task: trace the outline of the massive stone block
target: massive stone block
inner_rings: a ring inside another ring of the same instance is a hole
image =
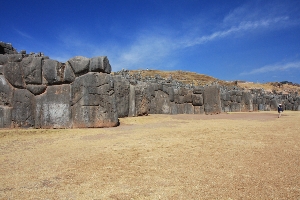
[[[151,95],[148,90],[147,83],[141,82],[137,85],[135,87],[135,98],[136,114],[137,116],[148,115],[148,114],[150,110]]]
[[[12,105],[12,101],[13,93],[14,89],[10,84],[5,78],[3,75],[0,75],[0,105],[6,106],[10,106]]]
[[[27,90],[31,92],[31,93],[35,95],[39,95],[43,93],[43,91],[44,93],[47,87],[46,85],[27,85],[26,88]]]
[[[241,103],[242,105],[241,111],[243,112],[252,111],[253,111],[253,98],[250,92],[242,92],[241,101],[237,103]],[[238,97],[240,97],[239,95]]]
[[[204,88],[203,98],[204,104],[204,108],[205,114],[217,114],[221,113],[222,109],[221,108],[220,91],[220,90],[219,86],[215,85],[213,86],[208,86]]]
[[[193,103],[184,103],[184,113],[187,114],[194,114],[194,108],[192,104]]]
[[[230,111],[233,112],[241,112],[241,108],[242,110],[241,105],[240,103],[232,102],[230,104]]]
[[[134,85],[130,85],[129,96],[129,112],[128,116],[131,117],[137,116],[136,110],[135,97],[135,87]]]
[[[22,54],[9,54],[7,55],[8,57],[8,61],[11,62],[21,62],[23,57]]]
[[[2,106],[0,104],[0,128],[11,128],[11,119],[12,107]]]
[[[35,128],[72,128],[71,111],[71,99],[70,95],[71,91],[69,83],[64,85],[60,85],[48,86],[46,90],[43,94],[36,96],[35,122]]]
[[[11,116],[12,122],[12,126],[15,127],[34,127],[35,123],[35,107],[36,103],[35,100],[34,95],[27,90],[25,89],[16,89],[14,92],[12,103],[12,108],[13,106],[12,113],[12,118]]]
[[[150,109],[150,113],[155,114],[170,114],[171,112],[171,106],[170,102],[169,97],[165,92],[158,90],[156,93],[155,98],[152,98],[151,100]]]
[[[128,80],[124,79],[119,76],[115,76],[114,79],[114,87],[116,102],[117,107],[118,117],[127,117],[129,113],[129,95],[130,85]]]
[[[77,56],[75,57],[74,57],[67,61],[70,63],[70,64],[73,70],[76,75],[81,75],[86,73],[90,71],[89,70],[90,59],[82,56]]]
[[[203,98],[202,94],[193,94],[192,97],[193,106],[202,106],[203,104]]]
[[[40,57],[27,57],[23,59],[21,63],[21,67],[23,68],[24,77],[26,85],[27,84],[42,84],[42,58]]]
[[[9,81],[11,85],[17,88],[21,88],[19,89],[25,88],[25,82],[23,76],[24,78],[23,72],[23,68],[21,67],[19,62],[10,62],[4,65],[4,74],[5,78]]]
[[[0,54],[0,65],[3,65],[7,63],[8,61],[8,56],[6,55]]]
[[[117,126],[119,122],[116,104],[116,100],[114,90],[114,82],[112,78],[109,74],[92,72],[86,74],[75,79],[75,80],[72,84],[71,91],[72,113],[73,123],[73,127],[79,128],[80,127],[110,127]]]
[[[67,83],[70,83],[74,81],[75,79],[75,75],[69,63],[64,64],[54,60],[48,59],[44,61],[43,70],[43,75],[47,82],[47,84],[52,85]]]
[[[98,57],[94,57],[90,59],[89,71],[92,72],[101,72],[110,74],[111,72],[111,64],[110,66],[109,61],[107,57],[108,56],[100,56]]]

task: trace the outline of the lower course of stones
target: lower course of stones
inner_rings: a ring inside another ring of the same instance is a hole
[[[222,112],[239,112],[263,110],[269,111],[277,108],[278,103],[283,103],[285,110],[300,110],[300,97],[297,93],[283,94],[268,93],[261,89],[245,90],[234,86],[230,87],[221,86],[217,84],[204,86],[197,86],[185,85],[175,80],[157,77],[144,79],[138,76],[129,75],[128,71],[121,71],[111,75],[111,66],[107,57],[103,56],[88,58],[77,56],[63,63],[50,59],[41,53],[36,54],[32,53],[28,54],[24,50],[19,53],[9,44],[0,42],[0,128],[30,127],[35,128],[75,128],[98,127],[111,127],[119,125],[119,117],[138,116],[151,114],[218,114]]]

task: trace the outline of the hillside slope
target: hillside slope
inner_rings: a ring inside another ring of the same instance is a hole
[[[139,73],[142,77],[155,77],[155,75],[159,75],[163,78],[168,78],[172,77],[172,79],[174,79],[186,84],[201,85],[205,85],[218,82],[218,84],[226,86],[238,86],[245,89],[257,89],[262,88],[267,91],[279,93],[280,92],[285,93],[296,92],[300,93],[300,87],[298,84],[286,83],[285,84],[277,82],[262,83],[258,83],[241,81],[228,81],[220,80],[216,78],[202,74],[197,74],[199,73],[177,70],[179,71],[170,71],[150,70],[130,70],[129,73],[131,75]]]

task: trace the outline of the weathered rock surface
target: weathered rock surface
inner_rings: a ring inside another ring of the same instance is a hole
[[[12,106],[12,116],[11,118],[13,127],[23,127],[27,128],[30,127],[34,127],[35,123],[35,106],[36,104],[34,95],[27,90],[25,89],[16,89],[14,92]]]
[[[13,91],[14,89],[10,84],[5,78],[3,75],[0,75],[0,105],[7,106],[11,106],[12,104]]]
[[[213,85],[214,86],[205,87],[203,95],[204,103],[204,110],[206,114],[217,114],[221,113],[222,109],[221,108],[220,94],[220,90],[219,86]]]
[[[68,83],[64,85],[60,85],[48,86],[46,90],[43,94],[36,96],[35,123],[35,128],[72,128],[71,111],[71,87]]]
[[[12,107],[2,106],[0,104],[0,128],[11,128],[11,123],[12,123],[11,119]]]
[[[94,57],[90,59],[89,71],[92,72],[101,72],[110,74],[111,72],[111,64],[110,66],[109,61],[107,57],[108,56],[100,56],[98,57]]]
[[[116,102],[118,117],[127,117],[129,114],[129,97],[130,85],[129,81],[125,79],[120,76],[115,76],[113,77],[114,81],[114,90],[115,94]]]
[[[6,79],[10,82],[10,84],[16,88],[25,88],[25,84],[23,72],[23,68],[20,66],[20,62],[9,62],[4,65],[4,75]]]
[[[90,72],[86,74],[77,78],[72,84],[71,97],[72,107],[72,111],[73,127],[79,128],[88,127],[108,127],[117,126],[119,122],[118,119],[118,115],[116,105],[116,101],[114,91],[114,87],[113,80],[110,75],[102,73]]]
[[[90,71],[89,70],[90,59],[87,58],[82,56],[78,56],[74,57],[67,61],[70,63],[70,64],[73,70],[76,75],[81,75],[86,73]]]

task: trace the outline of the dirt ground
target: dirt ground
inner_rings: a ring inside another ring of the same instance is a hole
[[[215,115],[152,115],[143,117],[127,118],[120,119],[121,126],[115,128],[97,129],[58,129],[46,130],[30,129],[0,130],[0,199],[300,199],[300,112],[293,112],[285,111],[281,118],[277,118],[276,112],[235,113]]]

